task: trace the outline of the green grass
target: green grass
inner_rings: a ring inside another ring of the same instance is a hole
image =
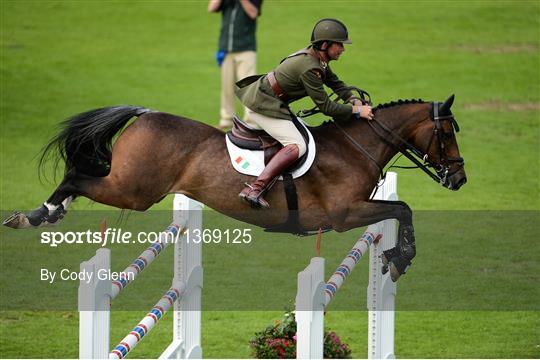
[[[399,196],[414,209],[419,253],[409,273],[399,282],[396,342],[396,356],[404,358],[540,358],[538,301],[540,178],[540,58],[540,4],[536,1],[439,1],[383,2],[266,0],[258,26],[258,71],[269,72],[284,56],[306,45],[313,23],[322,17],[336,17],[347,23],[353,43],[333,68],[344,81],[368,90],[377,104],[408,97],[442,101],[455,92],[456,100],[453,109],[462,129],[458,138],[469,181],[459,192],[446,191],[420,172],[399,170]],[[206,12],[206,1],[0,1],[0,176],[0,211],[35,208],[54,189],[51,183],[38,183],[35,159],[60,120],[89,109],[113,104],[138,104],[217,125],[219,109],[219,71],[214,60],[220,18]],[[211,307],[203,315],[203,347],[206,358],[249,358],[248,339],[282,314],[294,295],[294,275],[313,254],[311,239],[261,235],[256,258],[252,248],[205,248],[205,305]],[[0,358],[61,358],[77,356],[78,318],[74,305],[77,284],[69,283],[58,289],[46,288],[37,281],[32,272],[43,264],[78,264],[96,249],[91,247],[47,249],[35,242],[38,231],[16,233],[1,229],[0,234],[1,283]],[[355,357],[366,357],[366,312],[350,311],[352,304],[363,307],[366,269],[364,262],[346,285],[326,317],[327,325],[351,345]],[[170,253],[127,291],[151,296],[162,291],[170,277]],[[132,357],[156,357],[170,340],[170,316],[133,352]],[[113,312],[111,343],[120,340],[145,313],[140,304],[134,312]],[[323,255],[334,265],[359,232],[324,236]],[[114,253],[114,265],[122,269],[141,248]],[[254,267],[252,288],[232,290],[248,273],[247,265]],[[79,198],[73,209],[81,210],[111,209]],[[74,212],[58,230],[65,230],[88,214]],[[281,294],[271,306],[260,301],[265,290]],[[215,214],[210,214],[211,226],[226,226]],[[170,197],[153,209],[170,210]],[[101,213],[96,213],[87,225],[96,227]],[[308,100],[294,106],[295,110],[312,106]],[[129,294],[118,300],[129,306]],[[325,118],[308,119],[314,126]],[[41,311],[29,311],[37,306],[41,300]]]
[[[403,358],[538,358],[540,344],[522,335],[536,330],[537,338],[540,318],[527,312],[425,312],[396,312],[396,354]],[[36,329],[31,339],[34,343],[26,343],[25,348],[32,351],[32,356],[39,358],[76,358],[78,354],[77,336],[73,336],[78,326],[77,316],[72,313],[48,312],[34,312],[1,317],[3,353],[10,357],[29,357],[28,353],[21,352],[21,342],[8,342],[5,338],[28,338],[28,328]],[[202,343],[205,358],[250,358],[250,353],[246,339],[269,324],[271,319],[279,319],[283,314],[279,312],[204,312],[203,317]],[[367,312],[329,312],[326,317],[327,328],[334,329],[351,348],[356,358],[367,358],[367,326]],[[160,325],[152,329],[152,335],[145,338],[144,342],[131,352],[131,358],[157,358],[170,341],[171,336],[172,316],[167,314]],[[132,312],[112,312],[111,342],[119,341],[143,315]],[[47,332],[38,329],[54,329],[54,336]]]

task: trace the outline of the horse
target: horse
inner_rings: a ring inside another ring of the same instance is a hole
[[[150,110],[140,106],[115,106],[93,110],[76,115],[64,121],[62,129],[44,148],[40,163],[49,155],[56,154],[65,164],[65,175],[59,186],[41,207],[27,214],[15,212],[2,223],[9,227],[19,229],[59,223],[64,216],[71,201],[80,195],[100,203],[123,209],[144,211],[171,193],[180,193],[203,203],[221,213],[238,220],[264,228],[271,228],[285,223],[290,215],[282,183],[278,181],[266,196],[273,207],[269,210],[255,210],[240,201],[237,194],[250,177],[236,172],[231,165],[222,131],[200,122],[171,114]],[[385,165],[399,152],[407,156],[432,178],[450,190],[458,190],[467,180],[455,133],[460,130],[451,110],[453,95],[444,102],[425,102],[421,100],[401,100],[377,106],[373,109],[374,120],[329,121],[310,129],[316,144],[317,154],[313,165],[305,175],[295,180],[298,197],[298,227],[310,233],[322,229],[342,232],[392,218],[399,222],[399,234],[396,247],[385,252],[383,273],[390,270],[394,282],[405,273],[416,253],[412,211],[404,201],[372,201],[371,196],[381,177]],[[113,138],[119,134],[113,146]],[[133,117],[137,118],[126,126]]]

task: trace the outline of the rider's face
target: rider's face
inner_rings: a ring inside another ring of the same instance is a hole
[[[345,50],[345,49],[342,43],[336,42],[332,42],[331,46],[327,49],[328,56],[330,60],[338,60],[341,55]]]

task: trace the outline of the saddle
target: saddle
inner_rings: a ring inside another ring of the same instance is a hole
[[[272,158],[283,146],[265,131],[261,129],[256,129],[251,126],[236,116],[233,116],[233,128],[225,134],[233,144],[242,149],[258,151],[264,151],[264,164],[266,165]],[[291,171],[302,166],[308,157],[310,139],[306,127],[301,125],[296,116],[292,121],[301,134],[306,143],[307,151],[294,165],[290,170]]]
[[[254,128],[235,116],[233,119],[233,126],[231,130],[226,133],[226,139],[227,147],[233,168],[240,173],[257,177],[272,158],[283,146],[276,140],[263,130]],[[293,179],[304,175],[309,169],[314,161],[316,153],[315,142],[306,125],[300,122],[298,118],[294,117],[292,121],[302,135],[307,146],[307,151],[300,159],[279,178],[283,183],[289,214],[287,219],[284,223],[274,227],[265,229],[265,231],[291,233],[301,235],[307,235],[306,231],[300,227],[298,216],[298,201],[296,189]]]

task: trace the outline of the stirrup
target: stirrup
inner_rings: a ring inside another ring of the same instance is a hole
[[[265,189],[263,189],[255,196],[251,196],[252,192],[256,190],[251,185],[246,183],[246,188],[245,188],[240,192],[239,197],[242,201],[248,204],[253,208],[255,209],[264,208],[268,208],[270,207],[268,203],[263,197],[265,193]],[[261,197],[263,200],[267,205],[265,205],[260,201]],[[247,188],[251,189],[250,190],[245,192],[243,191]]]

